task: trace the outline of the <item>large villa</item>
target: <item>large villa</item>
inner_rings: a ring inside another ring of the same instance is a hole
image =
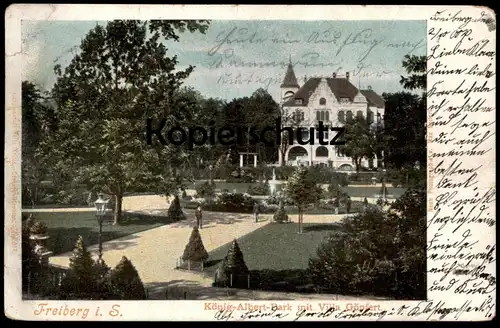
[[[384,99],[369,87],[365,90],[361,90],[355,87],[349,79],[349,72],[342,77],[335,73],[327,77],[318,77],[304,78],[304,84],[300,86],[297,79],[291,61],[287,69],[285,77],[281,86],[281,104],[286,117],[290,117],[292,122],[300,122],[300,126],[306,128],[302,130],[302,140],[309,140],[309,127],[318,127],[318,122],[322,120],[324,127],[341,127],[347,122],[353,119],[354,115],[361,116],[368,120],[373,128],[383,123],[385,106]],[[314,165],[329,166],[341,171],[354,171],[352,160],[343,154],[342,147],[319,144],[319,131],[315,128],[314,145],[299,145],[295,143],[287,148],[284,158],[279,151],[279,166],[284,162],[293,166],[302,165],[307,166]],[[361,165],[372,169],[380,166],[381,157],[374,160],[363,160]],[[324,132],[324,140],[331,140],[333,132]]]

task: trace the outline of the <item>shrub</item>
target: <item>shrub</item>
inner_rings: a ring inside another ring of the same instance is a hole
[[[346,217],[342,222],[342,230],[335,232],[318,247],[317,256],[309,260],[309,271],[313,280],[318,287],[336,293],[349,293],[366,294],[370,293],[383,296],[395,297],[399,299],[425,299],[426,287],[425,281],[426,271],[426,210],[425,205],[426,193],[409,190],[390,207],[394,210],[386,213],[374,207],[367,208],[365,212],[352,217]]]
[[[262,196],[271,194],[270,193],[270,186],[268,181],[267,180],[263,183],[257,184],[255,185],[251,185],[248,190],[248,194],[253,195],[257,195]]]
[[[29,238],[30,233],[27,225],[25,221],[22,227],[22,241],[21,239],[22,247],[22,284],[23,290],[27,290],[30,274],[36,273],[41,271],[41,267],[39,263],[38,258],[34,252],[33,246]]]
[[[241,250],[238,244],[236,239],[234,239],[230,247],[226,256],[222,262],[218,270],[218,274],[214,283],[215,285],[219,286],[223,286],[241,288],[246,288],[248,285],[248,276],[249,272],[248,268],[245,263]]]
[[[174,221],[178,221],[183,219],[186,217],[185,216],[181,208],[180,203],[179,197],[176,195],[173,200],[168,210],[168,220]]]
[[[285,209],[283,203],[278,209],[274,215],[273,218],[274,222],[281,223],[287,222],[289,221],[288,216]]]
[[[48,229],[46,224],[43,222],[39,220],[34,220],[32,224],[30,226],[29,232],[34,235],[43,235],[47,234]]]
[[[284,166],[280,167],[276,167],[275,170],[276,175],[276,179],[281,180],[288,180],[289,177],[291,177],[295,169],[295,167],[291,166]]]
[[[266,203],[268,204],[279,205],[280,201],[283,200],[284,204],[284,205],[289,206],[295,205],[294,204],[290,199],[286,197],[282,197],[278,194],[279,195],[271,195],[266,199]]]
[[[204,205],[204,209],[214,211],[226,212],[245,213],[252,213],[254,204],[254,200],[249,196],[239,193],[233,193],[235,194],[227,193],[221,193],[215,203]]]
[[[215,183],[211,183],[207,181],[201,184],[196,187],[196,193],[198,198],[212,197],[215,196],[215,190],[216,186]]]
[[[187,245],[186,246],[182,258],[183,262],[184,261],[205,262],[209,256],[203,244],[199,230],[196,226],[193,229]]]
[[[141,280],[137,271],[131,262],[124,255],[121,260],[117,265],[114,270],[112,270],[110,277],[111,286],[113,294],[118,296],[121,300],[142,300],[146,299],[146,294],[144,286]]]
[[[89,293],[95,292],[97,289],[97,279],[94,268],[94,262],[83,241],[83,237],[79,235],[70,260],[69,269],[68,273],[64,279],[61,288],[62,292],[65,296],[76,297],[85,297]]]
[[[279,208],[279,206],[274,204],[261,204],[260,213],[263,214],[268,214],[273,213],[273,214],[277,212]]]

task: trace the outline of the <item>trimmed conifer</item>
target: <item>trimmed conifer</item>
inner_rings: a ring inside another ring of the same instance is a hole
[[[224,271],[229,274],[230,272],[234,275],[245,274],[249,272],[249,271],[244,260],[244,258],[238,243],[236,239],[234,239],[229,249],[226,257],[224,261]]]
[[[184,219],[185,217],[181,207],[179,197],[176,195],[171,203],[169,208],[168,211],[168,218],[173,221],[178,221]]]
[[[83,237],[79,235],[74,249],[73,253],[70,259],[70,263],[69,267],[74,273],[82,279],[88,279],[93,278],[93,270],[94,262],[89,251],[87,249],[83,241]]]
[[[246,265],[244,260],[243,255],[239,246],[236,239],[234,239],[230,247],[226,256],[222,262],[217,272],[216,276],[215,285],[220,286],[237,287],[242,288],[246,288],[248,281],[248,277],[249,271]]]
[[[194,227],[187,245],[186,246],[182,258],[183,261],[204,262],[208,259],[209,255],[204,246],[198,227]]]
[[[69,270],[62,284],[61,289],[63,293],[68,294],[67,296],[77,298],[86,299],[90,295],[96,291],[97,283],[94,264],[95,263],[85,245],[82,236],[78,236],[73,253],[70,259]]]
[[[124,256],[123,256],[121,260],[111,272],[110,277],[111,288],[114,295],[123,300],[142,300],[146,299],[146,291],[137,271],[131,261]]]

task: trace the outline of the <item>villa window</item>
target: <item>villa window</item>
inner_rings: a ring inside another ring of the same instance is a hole
[[[302,99],[298,98],[300,99],[295,99],[295,104],[300,104],[301,106],[302,102],[303,104]]]
[[[363,112],[361,111],[357,111],[357,117],[360,119],[364,118],[363,117]]]
[[[352,123],[353,119],[353,115],[352,111],[347,111],[346,119],[347,123]]]
[[[304,121],[304,112],[300,111],[296,111],[292,116],[292,120],[296,122],[300,122]]]
[[[345,123],[345,115],[344,110],[343,112],[342,110],[338,112],[338,121],[342,123]]]
[[[374,115],[372,111],[370,110],[368,110],[367,116],[367,120],[369,124],[372,124],[374,121]]]
[[[327,111],[316,111],[316,120],[319,121],[326,121],[326,122],[330,121],[329,112]]]
[[[326,99],[324,98],[320,98],[319,103],[321,105],[325,105],[326,103]]]

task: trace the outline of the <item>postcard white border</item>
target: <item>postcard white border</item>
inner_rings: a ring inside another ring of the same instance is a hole
[[[5,165],[4,169],[5,181],[5,225],[4,302],[6,315],[12,319],[31,320],[47,320],[32,313],[41,301],[25,301],[21,300],[20,249],[21,198],[20,187],[20,100],[21,70],[23,64],[20,60],[21,46],[21,20],[93,20],[130,19],[180,19],[243,20],[350,20],[426,20],[438,10],[446,9],[445,6],[297,6],[266,5],[262,6],[234,5],[76,5],[35,5],[15,4],[8,7],[5,14],[6,25],[5,40],[6,58]],[[205,301],[74,301],[68,302],[50,301],[51,306],[90,307],[92,314],[98,306],[104,312],[112,310],[113,306],[119,305],[119,315],[98,317],[90,315],[86,320],[169,321],[185,321],[214,320],[214,312],[203,310]],[[421,302],[395,301],[373,302],[394,313],[386,316],[383,320],[426,320],[429,314],[422,314],[412,317],[405,315],[398,315],[395,311],[403,305],[416,306]],[[483,11],[495,18],[495,13],[487,7],[466,7],[452,6],[455,11],[462,10],[470,15],[480,16]],[[482,320],[479,315],[472,313],[463,313],[460,320]],[[491,180],[495,173],[494,168],[485,168],[483,180]],[[429,293],[428,299],[444,299],[447,295]],[[54,317],[49,320],[80,320],[77,318],[66,317],[62,318]],[[243,302],[237,301],[220,301],[221,304],[238,304]],[[295,304],[314,303],[310,301],[295,301],[287,303]],[[483,31],[478,30],[474,33],[489,33],[486,24]],[[433,189],[429,188],[429,199],[433,194]],[[322,320],[330,321],[337,319],[330,317]],[[335,301],[341,306],[348,302]],[[253,301],[249,303],[267,303],[262,301]],[[449,316],[445,320],[453,320],[453,316]],[[291,314],[286,320],[295,317]],[[458,296],[449,294],[449,298]],[[370,320],[366,317],[359,320]]]

